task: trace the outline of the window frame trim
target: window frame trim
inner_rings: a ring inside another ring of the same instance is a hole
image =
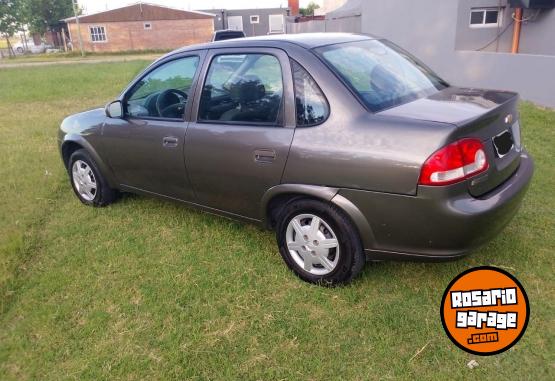
[[[96,25],[90,25],[88,26],[89,32],[89,41],[94,44],[99,43],[108,43],[108,37],[107,28],[105,24],[98,24]],[[103,28],[104,32],[104,36],[105,38],[104,40],[100,40],[94,41],[93,38],[92,28]]]
[[[122,102],[124,114],[122,119],[127,120],[138,120],[155,121],[176,122],[181,123],[186,122],[190,122],[190,118],[192,113],[192,106],[194,102],[194,97],[198,83],[200,74],[202,70],[207,52],[206,50],[197,50],[168,56],[156,61],[147,67],[137,76],[133,79],[120,95],[117,99]],[[127,109],[127,101],[129,97],[129,93],[133,90],[134,86],[150,74],[159,68],[168,63],[182,59],[190,58],[192,57],[199,57],[198,65],[192,81],[187,100],[187,103],[182,118],[170,118],[146,116],[141,117],[129,116]]]
[[[469,28],[474,29],[479,29],[498,28],[503,26],[503,17],[504,7],[477,7],[470,9],[469,20]],[[497,23],[486,23],[487,13],[489,11],[498,11]],[[482,23],[478,24],[472,24],[472,14],[476,12],[483,12]]]
[[[276,48],[223,48],[221,49],[210,49],[211,54],[206,58],[202,76],[202,81],[199,80],[197,86],[198,98],[198,102],[195,102],[194,109],[195,112],[194,119],[197,124],[217,125],[244,126],[282,128],[288,128],[286,109],[286,99],[287,95],[286,82],[286,70],[280,57],[271,50],[276,50]],[[202,94],[212,62],[219,56],[232,55],[246,55],[248,54],[269,55],[275,57],[280,66],[282,81],[282,96],[276,122],[257,122],[235,121],[225,121],[200,119],[199,114],[202,98]]]
[[[296,128],[305,128],[318,126],[327,122],[330,117],[331,113],[331,106],[326,95],[319,84],[305,67],[296,60],[290,57],[291,65],[291,74],[293,86],[294,102],[295,119],[296,125],[295,123]],[[297,91],[296,91],[294,74],[293,67],[294,64],[298,65],[301,68],[309,75],[312,80],[316,85],[322,95],[327,106],[327,113],[325,118],[321,122],[309,124],[299,125],[297,121],[297,112],[296,95]]]

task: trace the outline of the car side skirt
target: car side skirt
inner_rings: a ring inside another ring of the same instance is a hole
[[[163,199],[167,200],[181,203],[185,205],[210,214],[230,219],[236,221],[260,225],[262,221],[260,220],[228,212],[218,209],[172,197],[153,192],[138,188],[122,184],[120,184],[118,188],[122,191],[141,195],[152,196]]]
[[[429,255],[410,253],[365,249],[367,261],[404,261],[427,262],[442,262],[460,259],[469,254],[465,252],[459,254],[441,255]]]

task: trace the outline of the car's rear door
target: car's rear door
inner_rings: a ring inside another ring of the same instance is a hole
[[[186,135],[185,154],[187,168],[197,201],[205,206],[254,219],[260,219],[260,201],[266,190],[280,183],[294,132],[295,112],[290,64],[287,54],[282,50],[270,48],[245,48],[241,49],[213,49],[208,52],[201,75],[204,80],[197,88],[191,121]]]
[[[171,58],[155,65],[143,76],[131,85],[122,98],[124,104],[125,114],[124,119],[108,119],[103,129],[102,137],[103,141],[102,146],[121,187],[145,191],[187,201],[194,201],[193,192],[186,171],[184,160],[184,144],[186,131],[188,124],[187,117],[190,113],[195,86],[206,51],[200,51]]]

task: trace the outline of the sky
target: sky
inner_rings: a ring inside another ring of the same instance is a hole
[[[146,0],[142,2],[156,4],[188,10],[203,9],[210,9],[214,8],[219,9],[225,8],[229,9],[252,8],[260,8],[287,7],[288,0]],[[83,6],[86,14],[88,14],[116,8],[130,4],[136,3],[140,0],[78,0],[79,5]],[[301,7],[306,6],[311,0],[300,0]],[[321,4],[323,0],[315,0],[315,2]]]

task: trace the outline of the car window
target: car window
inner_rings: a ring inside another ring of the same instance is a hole
[[[244,32],[240,31],[226,31],[224,32],[215,32],[214,37],[214,41],[220,41],[232,39],[241,38],[245,37],[245,36]]]
[[[376,112],[403,104],[432,94],[447,87],[447,83],[409,54],[396,46],[384,40],[366,40],[358,42],[336,44],[316,49],[317,53],[342,77],[350,88],[355,92],[370,111]]]
[[[174,60],[160,66],[152,71],[143,78],[131,89],[126,98],[126,103],[125,103],[127,115],[133,117],[149,117],[175,119],[182,119],[192,83],[199,63],[199,57],[193,56]]]
[[[326,99],[321,90],[309,73],[299,64],[295,61],[291,59],[291,64],[293,75],[295,94],[296,116],[297,126],[309,126],[321,123],[327,119],[329,112],[329,107]]]
[[[212,61],[203,87],[199,110],[199,120],[206,121],[232,123],[240,123],[269,124],[278,125],[283,95],[283,84],[281,67],[278,59],[274,56],[266,54],[240,54],[238,55],[218,55]]]

